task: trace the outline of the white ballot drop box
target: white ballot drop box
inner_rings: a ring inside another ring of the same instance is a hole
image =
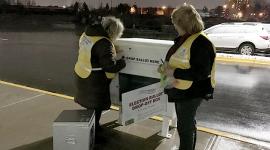
[[[57,118],[54,122],[53,125],[53,149],[56,150],[93,150],[95,138],[95,114],[94,110],[64,110]]]
[[[157,71],[160,64],[162,64],[165,59],[166,54],[169,49],[173,44],[173,41],[159,40],[148,39],[132,38],[122,38],[117,41],[116,45],[118,46],[118,56],[120,57],[124,56],[126,63],[126,67],[120,71],[118,83],[119,87],[120,94],[118,99],[121,99],[122,107],[119,119],[121,123],[125,125],[135,123],[151,116],[160,114],[163,117],[162,130],[159,135],[169,138],[172,136],[168,133],[170,125],[176,128],[176,116],[174,103],[168,103],[167,95],[162,92],[163,90],[160,86],[160,73]],[[113,95],[116,97],[116,94]]]

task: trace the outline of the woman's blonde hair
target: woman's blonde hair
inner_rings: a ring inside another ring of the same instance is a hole
[[[182,29],[186,32],[186,33],[191,34],[197,33],[203,30],[204,30],[204,24],[201,17],[194,7],[193,6],[188,4],[185,4],[175,9],[174,10],[171,15],[171,17],[173,24]]]
[[[101,23],[103,27],[107,33],[110,39],[114,41],[121,37],[123,33],[124,29],[123,22],[122,24],[121,20],[112,16],[107,16],[109,17],[103,17]]]

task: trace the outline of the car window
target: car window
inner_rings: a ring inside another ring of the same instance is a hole
[[[224,29],[224,33],[244,33],[245,32],[243,27],[238,25],[232,25],[228,26],[225,26]]]
[[[257,30],[255,26],[244,26],[243,29],[244,33],[254,33],[258,32],[258,28]]]
[[[236,33],[234,34],[241,33],[262,33],[266,32],[266,29],[264,29],[264,26],[259,25],[253,26],[255,25],[241,25],[235,24],[237,25],[223,25],[215,26],[206,30],[205,32],[208,34],[212,34],[227,33],[231,34]],[[268,27],[270,33],[270,23]]]
[[[218,26],[211,28],[207,30],[206,31],[207,34],[211,34],[220,33],[224,33],[224,27],[222,26]]]
[[[264,30],[266,30],[269,34],[270,32],[270,24],[263,24],[263,26]]]
[[[258,34],[268,34],[268,32],[263,25],[259,24],[261,25],[257,25],[256,27],[256,31],[254,31]]]

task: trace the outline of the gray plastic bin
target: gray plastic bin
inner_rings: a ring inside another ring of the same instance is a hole
[[[94,146],[95,136],[95,115],[94,110],[64,110],[57,118],[54,122],[53,125],[53,149],[56,150],[93,150]]]

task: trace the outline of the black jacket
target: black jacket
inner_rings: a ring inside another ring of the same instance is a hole
[[[179,68],[175,69],[174,74],[174,78],[178,79],[182,79],[186,80],[193,81],[192,85],[189,89],[185,90],[174,89],[170,92],[175,95],[174,96],[176,99],[169,101],[176,101],[201,97],[204,98],[209,99],[213,98],[213,93],[214,89],[211,85],[211,78],[207,76],[211,75],[211,71],[216,55],[211,42],[205,37],[201,35],[196,38],[192,44],[190,52],[190,64],[191,68],[187,69],[181,69]],[[173,47],[178,48],[181,46],[176,47],[174,46],[178,44],[179,38],[177,38]]]
[[[92,48],[91,55],[91,64],[93,68],[102,68],[102,71],[92,71],[89,77],[85,79],[81,78],[75,74],[77,90],[75,98],[75,102],[86,108],[91,109],[95,109],[104,110],[109,109],[111,104],[110,95],[110,91],[109,87],[111,80],[106,77],[105,72],[116,73],[125,67],[125,60],[118,60],[118,61],[113,58],[112,52],[113,44],[108,40],[104,38],[96,42]],[[91,36],[103,36],[108,37],[107,33],[104,30],[101,25],[92,25],[87,27],[85,31],[86,35]]]

